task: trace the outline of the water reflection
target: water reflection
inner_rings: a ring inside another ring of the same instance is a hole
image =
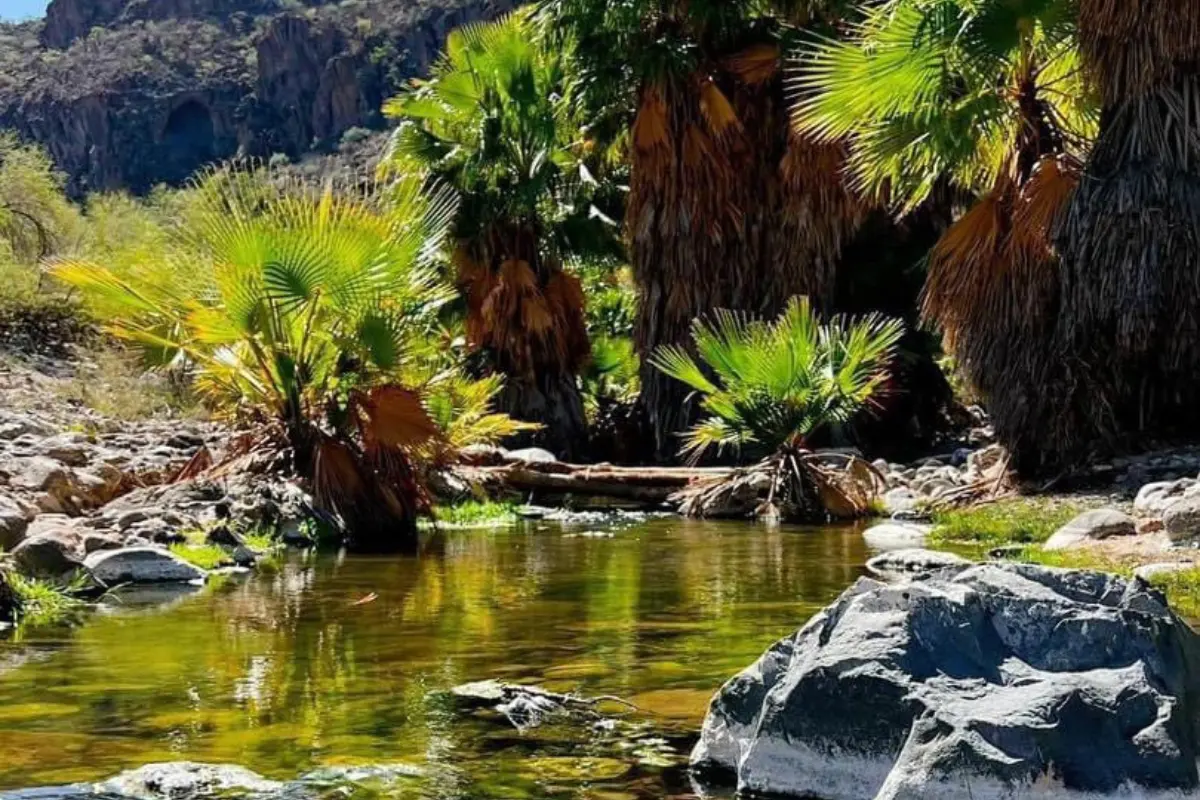
[[[289,562],[275,572],[185,598],[163,612],[129,608],[91,622],[72,634],[28,643],[51,654],[0,676],[0,789],[93,780],[152,761],[183,759],[241,764],[284,780],[328,764],[403,763],[427,767],[429,776],[407,782],[399,796],[429,798],[623,798],[691,796],[683,774],[633,746],[594,731],[549,729],[523,734],[454,713],[438,691],[462,682],[493,677],[590,694],[620,695],[653,713],[653,729],[685,748],[715,687],[853,582],[867,554],[856,531],[783,529],[677,521],[661,521],[617,531],[613,538],[569,537],[553,525],[533,524],[511,532],[454,534],[420,558],[322,558]]]

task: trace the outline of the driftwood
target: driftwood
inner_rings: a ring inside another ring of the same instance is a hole
[[[536,491],[592,497],[600,497],[646,503],[664,503],[674,494],[694,483],[728,477],[734,471],[727,468],[685,468],[617,467],[609,465],[577,465],[555,462],[551,463],[516,463],[492,467],[459,467],[458,474],[468,482],[522,493]]]

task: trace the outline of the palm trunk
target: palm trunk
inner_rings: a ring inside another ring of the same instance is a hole
[[[499,409],[516,419],[543,425],[539,432],[523,435],[515,444],[544,446],[560,458],[581,459],[587,454],[587,427],[576,376],[591,354],[584,313],[584,296],[578,280],[564,272],[556,261],[542,255],[539,229],[533,222],[496,227],[484,243],[463,243],[458,250],[459,281],[468,303],[467,333],[471,342],[484,356],[489,368],[504,374],[507,383],[498,403]]]
[[[1063,310],[1057,329],[1057,348],[1065,363],[1058,381],[1066,408],[1043,452],[1045,463],[1061,465],[1086,452],[1146,447],[1154,439],[1200,434],[1200,311],[1200,284],[1195,275],[1200,255],[1200,35],[1199,0],[1081,0],[1080,37],[1084,61],[1104,101],[1101,131],[1058,237],[1062,261]]]
[[[498,409],[515,419],[539,423],[543,426],[541,430],[518,436],[508,445],[513,446],[535,446],[545,448],[564,461],[584,460],[588,454],[588,430],[580,391],[573,376],[562,374],[545,374],[531,379],[510,379],[498,399]]]
[[[716,83],[698,74],[688,81],[645,85],[633,135],[631,191],[626,220],[631,242],[631,259],[641,300],[634,335],[643,361],[642,402],[653,429],[659,458],[672,459],[678,448],[677,435],[692,421],[694,409],[686,388],[646,364],[646,357],[665,344],[690,344],[690,326],[696,317],[722,307],[767,316],[776,315],[793,295],[809,295],[818,307],[828,301],[841,244],[858,223],[860,208],[840,181],[841,150],[800,141],[792,134],[777,61],[755,71],[733,69],[729,58]]]

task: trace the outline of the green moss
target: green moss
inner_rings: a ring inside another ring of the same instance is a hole
[[[191,564],[205,570],[212,570],[230,563],[230,559],[223,549],[214,545],[204,544],[195,544],[190,543],[171,545],[170,552]]]
[[[460,528],[478,528],[501,527],[513,524],[518,520],[515,504],[507,503],[469,501],[464,503],[450,506],[443,506],[434,508],[434,517],[437,524],[443,527]]]
[[[929,541],[933,547],[962,546],[976,546],[985,548],[1018,544],[1038,544],[1046,541],[1058,529],[1084,510],[1084,506],[1076,503],[1044,499],[1018,498],[962,509],[940,512],[934,515],[934,528]]]

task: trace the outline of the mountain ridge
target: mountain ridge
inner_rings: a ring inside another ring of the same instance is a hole
[[[425,72],[451,30],[465,22],[492,18],[514,6],[509,0],[171,0],[52,0],[44,20],[0,25],[0,125],[44,146],[67,177],[71,194],[120,189],[144,192],[161,183],[178,184],[208,163],[235,157],[268,159],[282,153],[293,161],[313,154],[335,153],[348,130],[385,128],[379,105],[408,79]]]

